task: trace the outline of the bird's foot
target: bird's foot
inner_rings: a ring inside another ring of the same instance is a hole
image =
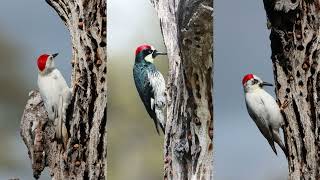
[[[278,100],[278,104],[280,108],[280,111],[282,111],[286,108],[288,107],[289,103],[289,102],[290,101],[286,100],[281,104],[280,100]]]

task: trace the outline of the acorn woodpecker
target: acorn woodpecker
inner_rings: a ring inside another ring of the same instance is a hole
[[[72,94],[72,90],[68,86],[64,78],[58,69],[55,67],[54,60],[58,53],[54,54],[43,54],[38,58],[37,63],[39,71],[38,76],[38,85],[40,94],[44,102],[45,108],[48,114],[48,118],[54,122],[55,128],[55,137],[58,141],[62,141],[65,144],[68,138],[68,133],[66,127],[66,111],[70,103]]]
[[[136,87],[140,97],[148,113],[153,120],[157,131],[159,135],[159,128],[159,125],[164,134],[165,121],[164,120],[164,109],[166,104],[165,85],[165,81],[161,73],[157,69],[153,63],[155,57],[159,55],[164,55],[168,54],[159,52],[149,45],[145,44],[138,47],[135,52],[135,61],[133,69],[133,75]]]
[[[281,109],[273,97],[264,90],[262,86],[272,86],[272,84],[263,81],[255,75],[251,74],[247,74],[242,81],[243,86],[245,95],[245,100],[248,112],[251,118],[253,119],[260,131],[267,140],[272,148],[275,154],[277,153],[274,142],[278,144],[288,158],[288,153],[286,148],[284,144],[281,139],[279,132],[279,128],[284,124],[284,121],[280,111]]]

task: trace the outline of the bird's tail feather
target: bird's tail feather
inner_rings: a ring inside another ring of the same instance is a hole
[[[60,96],[59,99],[58,112],[58,116],[56,116],[55,134],[55,138],[56,138],[58,142],[62,144],[65,149],[67,141],[68,137],[68,134],[67,129],[65,123],[65,117],[66,119],[65,113],[66,107],[64,105],[64,101],[63,96]]]
[[[288,150],[287,149],[283,143],[281,142],[283,141],[278,141],[280,142],[277,142],[280,147],[286,156],[287,158],[289,155]]]
[[[165,132],[165,130],[163,125],[159,122],[157,118],[152,118],[154,122],[155,127],[158,134],[159,135],[160,135],[159,128],[160,127],[162,131],[163,135]]]
[[[63,140],[62,139],[62,128],[63,120],[62,116],[63,104],[63,97],[61,96],[59,96],[59,102],[57,110],[57,114],[55,118],[55,138],[59,141]]]
[[[275,140],[274,138],[275,141],[280,147],[286,156],[287,158],[289,154],[288,155],[288,150],[287,149],[283,143],[280,137],[279,132],[280,131],[274,131],[274,136]]]
[[[269,140],[271,141],[268,141],[272,149],[277,156],[277,151],[275,147],[274,141],[273,140]]]
[[[165,130],[162,124],[160,122],[159,125],[161,128],[163,133],[165,133]]]
[[[277,150],[276,150],[274,142],[275,140],[274,134],[271,126],[269,124],[269,131],[268,131],[270,138],[267,138],[268,141],[271,147],[277,156]]]
[[[153,119],[157,133],[159,134],[157,135],[160,135],[158,127],[157,119],[155,119],[157,118]]]
[[[165,125],[163,110],[162,108],[155,107],[156,120],[154,120],[156,125],[156,126],[160,126],[160,129],[161,127],[163,134],[165,131],[164,127]]]

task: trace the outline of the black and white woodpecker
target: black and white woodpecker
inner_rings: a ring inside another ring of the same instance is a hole
[[[45,108],[48,114],[48,118],[54,122],[55,128],[55,138],[59,141],[64,143],[65,146],[68,138],[68,133],[66,127],[66,111],[70,103],[72,94],[72,90],[67,84],[64,78],[60,72],[55,66],[54,62],[56,57],[58,53],[54,54],[43,54],[38,58],[37,63],[39,71],[38,76],[38,85],[40,94],[44,102]]]
[[[140,97],[148,113],[153,120],[157,131],[159,135],[159,126],[164,133],[165,122],[164,117],[164,109],[166,105],[165,81],[161,73],[157,69],[153,63],[154,59],[159,55],[166,55],[166,53],[159,52],[151,46],[146,44],[138,46],[135,53],[135,61],[133,69],[133,75],[136,87]]]
[[[262,134],[267,140],[272,148],[275,154],[277,154],[277,151],[275,147],[275,141],[279,145],[288,158],[288,153],[286,148],[284,144],[281,139],[280,133],[279,132],[279,128],[284,125],[284,121],[281,112],[286,103],[284,103],[281,109],[273,97],[262,88],[265,86],[272,86],[272,84],[263,81],[257,76],[253,74],[248,74],[244,76],[242,82],[245,96],[245,100],[248,112],[250,116],[256,124],[258,128]]]

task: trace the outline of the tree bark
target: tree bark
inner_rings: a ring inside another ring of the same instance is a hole
[[[167,48],[169,60],[169,73],[167,93],[167,119],[165,132],[164,155],[164,179],[172,179],[176,180],[185,179],[213,179],[213,72],[213,0],[153,0],[152,2],[158,14],[165,44]]]
[[[298,180],[302,179],[315,180],[320,179],[320,152],[319,129],[320,123],[319,119],[320,115],[320,78],[319,67],[320,43],[320,6],[319,1],[315,1],[299,0],[295,1],[291,0],[264,0],[264,4],[269,23],[271,30],[270,36],[272,53],[271,60],[272,58],[276,88],[276,93],[278,100],[282,103],[286,101],[289,102],[289,106],[283,110],[283,114],[285,121],[284,131],[285,141],[289,154],[288,160],[289,180]]]
[[[66,148],[54,141],[54,131],[53,122],[49,121],[40,96],[38,92],[34,91],[30,92],[30,98],[25,108],[21,123],[21,135],[28,149],[28,153],[32,163],[34,177],[38,179],[44,167],[49,167],[52,178],[57,180],[64,179],[105,179],[106,169],[107,142],[106,138],[107,108],[107,80],[106,75],[107,71],[106,60],[106,0],[83,0],[79,1],[69,0],[45,0],[56,11],[70,31],[73,49],[72,54],[72,78],[73,96],[67,112],[67,128],[69,133],[69,137]]]

